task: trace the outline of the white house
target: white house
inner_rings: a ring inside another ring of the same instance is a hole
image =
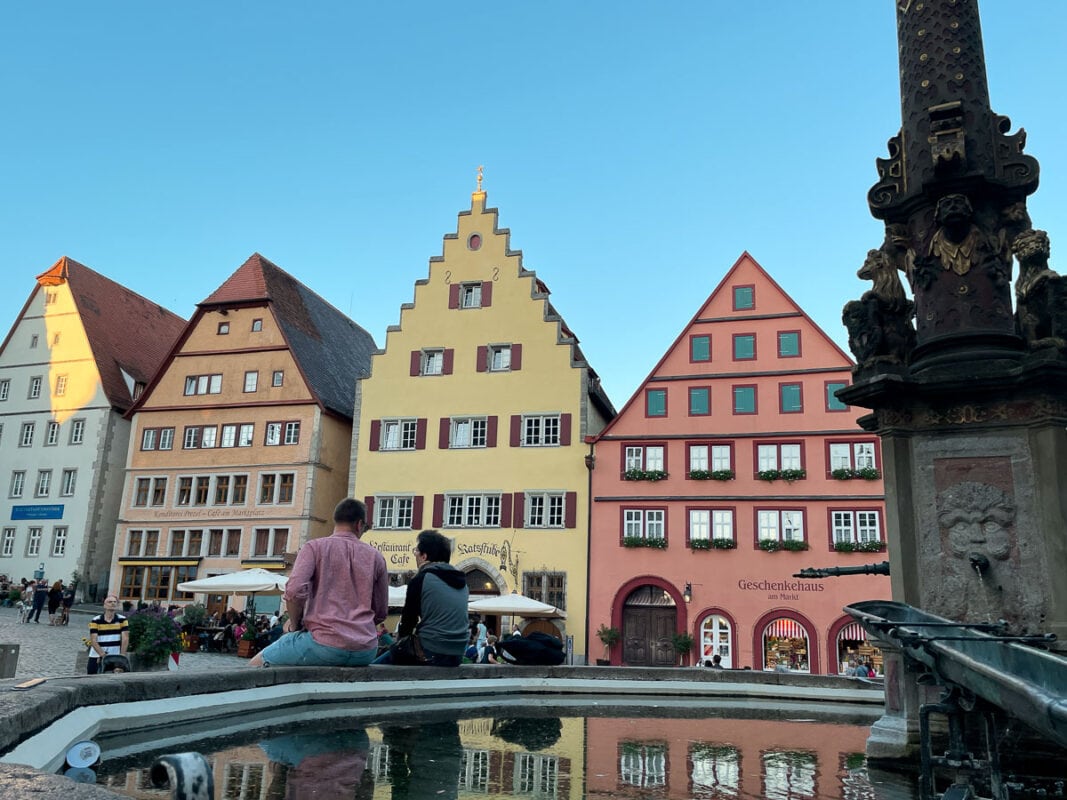
[[[70,582],[76,572],[80,578],[79,597],[99,598],[107,588],[114,534],[121,498],[130,427],[124,415],[154,373],[185,326],[184,319],[65,256],[37,278],[35,287],[0,348],[0,574],[14,581],[35,576]]]

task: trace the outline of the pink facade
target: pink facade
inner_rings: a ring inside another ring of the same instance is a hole
[[[709,660],[718,653],[726,667],[768,669],[778,666],[807,672],[837,674],[853,658],[880,664],[880,658],[840,609],[854,600],[889,598],[889,578],[868,576],[807,580],[791,577],[803,567],[852,566],[885,560],[886,535],[880,448],[876,437],[857,427],[858,411],[839,404],[833,390],[850,383],[852,362],[746,252],[731,269],[613,422],[594,441],[589,625],[591,638],[602,625],[618,629],[623,636],[608,655],[613,664],[666,665],[680,662],[671,637],[688,632],[695,642],[681,660]]]

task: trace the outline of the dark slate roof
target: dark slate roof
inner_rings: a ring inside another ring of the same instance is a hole
[[[41,287],[68,283],[98,369],[104,391],[113,407],[124,413],[134,403],[131,390],[123,376],[123,370],[136,381],[147,385],[163,363],[186,325],[186,321],[159,305],[65,256],[36,278]]]
[[[258,253],[254,254],[198,307],[205,310],[260,303],[270,305],[294,357],[311,390],[325,408],[350,420],[353,413],[356,380],[369,374],[371,356],[377,349],[372,335],[292,276]]]

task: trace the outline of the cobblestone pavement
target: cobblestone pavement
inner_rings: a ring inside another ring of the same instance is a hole
[[[47,614],[43,613],[41,623],[20,623],[17,609],[0,607],[0,644],[18,644],[21,648],[14,678],[53,677],[67,677],[82,673],[75,673],[75,661],[79,653],[85,649],[81,641],[83,637],[88,637],[88,624],[92,613],[74,610],[69,626],[50,626],[47,622]],[[179,660],[179,669],[204,672],[247,667],[248,661],[231,654],[205,653],[182,653]],[[102,613],[101,607],[94,613]]]

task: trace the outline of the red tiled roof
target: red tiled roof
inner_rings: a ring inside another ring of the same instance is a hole
[[[272,299],[268,289],[266,271],[271,268],[278,269],[273,263],[263,257],[258,253],[254,253],[217,289],[210,296],[200,303],[201,306],[235,303],[245,303],[253,301]]]
[[[98,368],[103,388],[112,406],[124,413],[133,403],[132,391],[121,373],[126,372],[134,381],[147,384],[162,363],[185,326],[185,320],[159,305],[64,255],[48,270],[36,278],[42,286],[66,282],[70,289]]]
[[[370,358],[376,347],[371,335],[356,323],[291,275],[258,253],[254,254],[199,306],[200,310],[236,305],[261,304],[269,306],[279,323],[291,352],[311,390],[325,408],[349,420],[353,415],[355,381],[369,373]]]

